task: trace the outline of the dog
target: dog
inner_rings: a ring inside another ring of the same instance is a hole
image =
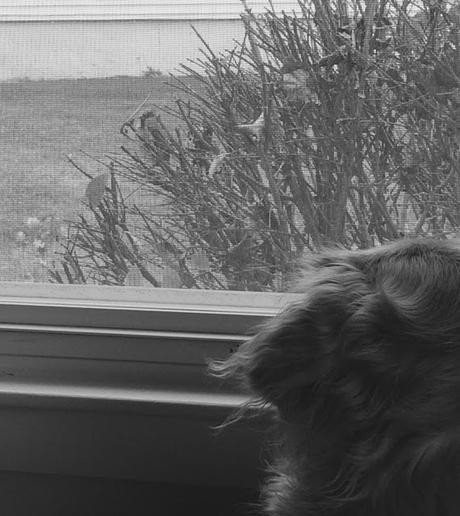
[[[269,465],[261,496],[261,512],[270,516],[452,516],[460,514],[460,240],[402,239],[367,251],[331,251],[317,255],[307,267],[301,289],[301,298],[267,323],[225,361],[211,365],[212,372],[221,378],[236,380],[249,395],[249,401],[242,413],[255,409],[270,416],[273,426],[268,450]]]

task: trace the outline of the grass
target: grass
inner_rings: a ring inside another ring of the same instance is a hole
[[[73,218],[81,207],[87,181],[65,158],[69,155],[91,173],[98,173],[98,163],[86,155],[99,159],[115,151],[124,140],[119,131],[121,125],[149,95],[145,110],[155,104],[170,104],[177,93],[160,78],[112,77],[114,78],[38,81],[0,82],[0,108],[2,115],[0,123],[0,173],[2,189],[2,202],[0,206],[0,281],[48,281],[47,266],[52,260],[65,227],[65,221]],[[27,224],[27,219],[39,218],[40,224]],[[44,250],[39,241],[46,243]]]

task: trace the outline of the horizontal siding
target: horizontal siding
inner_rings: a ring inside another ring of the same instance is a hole
[[[26,77],[30,79],[44,79],[106,77],[118,75],[140,76],[149,66],[165,73],[173,72],[180,64],[200,57],[200,49],[203,45],[192,29],[189,21],[142,20],[121,22],[117,21],[74,21],[11,23],[4,23],[0,32],[0,80],[13,80]],[[237,19],[231,20],[194,20],[193,25],[217,54],[235,46],[234,40],[242,41],[244,34],[243,24]]]
[[[66,0],[55,1],[45,0],[2,0],[0,7],[0,21],[13,21],[88,20],[211,20],[237,19],[243,10],[241,0],[225,0],[221,1],[203,0],[127,0],[123,1],[107,0],[84,1]],[[291,11],[298,8],[297,0],[274,0],[275,8],[280,11]],[[253,13],[262,13],[269,5],[268,0],[246,0]]]

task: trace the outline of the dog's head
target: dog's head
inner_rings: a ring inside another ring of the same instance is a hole
[[[274,407],[277,413],[281,447],[274,453],[273,474],[266,487],[267,509],[272,514],[298,515],[360,514],[450,516],[459,511],[460,499],[455,482],[459,481],[460,421],[460,241],[405,240],[370,250],[353,252],[332,252],[320,255],[311,263],[302,284],[303,298],[271,321],[224,363],[214,367],[220,376],[237,378],[248,391],[254,403]]]

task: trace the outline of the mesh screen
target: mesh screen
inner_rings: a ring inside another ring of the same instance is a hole
[[[52,18],[24,22],[19,18],[1,22],[0,43],[1,163],[2,182],[0,280],[136,286],[273,291],[286,289],[298,266],[308,256],[329,245],[353,249],[372,247],[405,236],[456,237],[460,221],[459,142],[460,91],[459,2],[383,1],[316,2],[317,10],[308,2],[278,2],[275,10],[259,1],[254,9],[228,2],[186,4],[182,18],[175,7],[174,13],[129,20],[130,2],[106,20]]]

